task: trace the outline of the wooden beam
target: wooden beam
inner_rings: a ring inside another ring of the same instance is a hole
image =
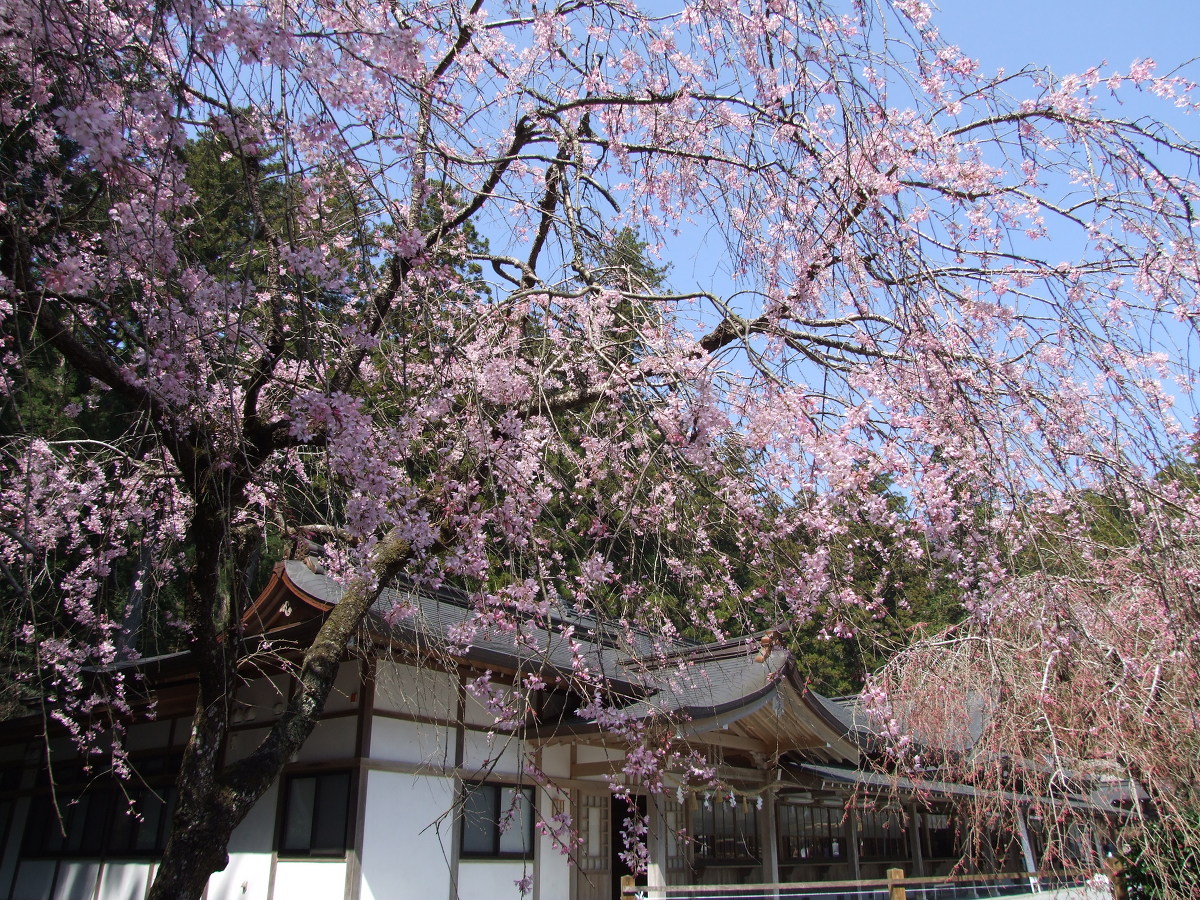
[[[739,781],[762,786],[766,786],[774,780],[775,774],[775,769],[755,769],[722,765],[716,767],[717,777],[726,780]]]
[[[757,739],[722,731],[714,731],[688,735],[683,738],[684,742],[691,746],[714,746],[745,750],[763,753],[774,753],[777,748]]]
[[[593,777],[599,775],[614,775],[619,773],[625,760],[606,760],[586,763],[575,763],[571,765],[570,778],[576,778]]]

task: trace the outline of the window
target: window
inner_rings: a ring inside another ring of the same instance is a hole
[[[466,858],[473,857],[528,858],[533,855],[533,839],[534,809],[532,788],[493,784],[467,783],[464,787],[461,840],[461,855]]]
[[[904,828],[901,815],[898,811],[885,809],[866,809],[859,812],[859,833],[860,857],[864,860],[906,860],[910,857],[907,832]]]
[[[173,783],[179,766],[178,753],[137,758],[132,762],[143,783],[123,782],[102,775],[94,777],[77,763],[56,765],[54,774],[59,780],[57,797],[58,807],[48,789],[49,768],[38,774],[40,792],[32,797],[23,837],[23,857],[97,857],[156,858],[164,851],[170,821],[177,797],[177,790]]]
[[[284,783],[284,798],[279,845],[279,855],[296,856],[343,856],[347,850],[352,792],[352,777],[349,771],[288,776]]]
[[[846,848],[842,822],[844,813],[838,800],[838,808],[820,805],[781,803],[779,807],[779,831],[782,859],[787,863],[829,862],[843,859]]]
[[[0,846],[8,846],[14,815],[14,808],[16,800],[16,793],[21,784],[22,768],[21,764],[8,764],[0,769],[0,822],[4,823],[0,828]]]
[[[707,864],[752,864],[759,860],[758,810],[755,805],[742,801],[730,805],[726,800],[712,799],[694,809],[692,817],[692,832],[695,857]]]
[[[926,859],[956,859],[960,854],[959,840],[956,821],[948,814],[925,814],[922,818],[923,823],[922,834],[923,839],[922,852]]]

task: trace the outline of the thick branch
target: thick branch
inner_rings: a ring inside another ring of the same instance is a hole
[[[303,745],[318,721],[349,641],[361,625],[368,611],[383,591],[402,571],[413,555],[413,547],[394,529],[378,545],[370,566],[370,575],[358,578],[350,584],[328,616],[304,656],[298,676],[298,687],[283,714],[256,750],[246,758],[230,765],[220,779],[239,801],[239,818],[243,816],[268,787],[290,755]]]

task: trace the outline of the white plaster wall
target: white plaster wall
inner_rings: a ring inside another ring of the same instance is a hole
[[[571,813],[569,793],[537,789],[539,823],[546,823],[546,827],[536,830],[535,855],[535,900],[564,900],[570,896],[571,857],[563,852],[563,840],[570,841],[572,828],[560,833],[556,841],[550,829],[560,824],[553,819],[560,812]],[[553,766],[554,761],[543,752],[543,769],[548,762]],[[569,769],[569,747],[566,763]]]
[[[100,880],[99,900],[143,900],[147,890],[154,864],[147,862],[134,862],[109,862],[105,864]]]
[[[464,723],[489,728],[495,727],[497,720],[497,713],[485,705],[467,689],[464,699]],[[513,710],[520,711],[528,701],[523,697],[523,692],[512,686],[492,681],[493,690],[497,695],[498,709],[503,709],[502,716]]]
[[[454,778],[371,771],[367,773],[367,795],[362,856],[361,900],[441,900],[450,896],[450,865],[454,820],[448,813],[454,804],[455,782]]]
[[[131,751],[148,750],[160,750],[168,746],[169,742],[171,723],[170,719],[155,721],[135,723],[129,727],[126,742],[127,749]]]
[[[239,729],[230,733],[226,747],[226,761],[232,762],[245,757],[257,747],[268,730],[265,726],[260,728]]]
[[[532,872],[534,862],[463,860],[459,865],[458,900],[521,900],[521,894],[515,883]],[[567,900],[568,893],[558,894],[542,894],[543,897]]]
[[[382,710],[444,720],[456,719],[457,701],[457,678],[445,672],[381,660],[377,664],[374,697],[375,708]]]
[[[190,716],[173,719],[174,727],[172,734],[172,746],[184,746],[190,737],[191,721]]]
[[[278,861],[276,868],[273,897],[277,900],[334,900],[345,897],[346,863],[341,859],[334,861]],[[210,894],[209,900],[216,900]]]
[[[229,863],[224,871],[212,875],[209,880],[207,900],[268,900],[279,782],[275,782],[268,790],[232,834],[229,845]],[[277,892],[276,897],[287,897]]]
[[[546,746],[541,749],[541,757],[539,766],[541,771],[552,778],[570,778],[571,756],[571,748],[569,744],[564,743]]]
[[[625,759],[623,750],[581,744],[576,749],[578,763],[585,763],[611,761],[621,761]]]
[[[11,884],[17,862],[29,804],[29,800],[25,798],[18,798],[13,802],[6,843],[0,850],[0,892],[4,891]],[[28,783],[28,773],[24,777],[24,783]],[[0,834],[4,825],[0,824]]]
[[[281,674],[268,677],[258,678],[239,688],[237,692],[240,712],[252,714],[253,720],[264,721],[272,720],[278,716],[277,709],[281,710],[287,700],[289,679],[286,675]]]
[[[1112,891],[1107,885],[1098,884],[1093,886],[1049,890],[1037,895],[1038,900],[1111,900]]]
[[[357,731],[357,717],[347,716],[331,719],[326,719],[319,722],[296,756],[298,761],[302,762],[341,759],[354,756]]]
[[[465,731],[463,771],[468,778],[475,773],[489,773],[515,775],[522,773],[521,741],[513,735],[496,732]]]
[[[452,766],[454,762],[453,730],[444,726],[389,719],[376,716],[372,722],[370,758],[380,760],[438,766]]]
[[[357,708],[361,687],[360,660],[352,659],[341,664],[323,710],[325,714]]]

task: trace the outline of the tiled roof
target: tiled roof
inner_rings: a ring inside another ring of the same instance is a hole
[[[791,657],[783,649],[759,655],[760,642],[750,638],[706,645],[674,641],[651,653],[651,636],[628,629],[606,626],[595,618],[561,611],[544,617],[504,616],[500,625],[473,610],[468,597],[458,592],[417,590],[407,587],[385,588],[369,613],[370,628],[379,635],[435,653],[443,651],[476,664],[572,674],[577,655],[583,665],[604,676],[610,703],[624,695],[631,701],[622,711],[634,719],[663,713],[686,721],[748,711],[763,700],[777,685]],[[288,581],[299,591],[322,603],[336,604],[344,591],[338,583],[298,561],[289,561],[283,567]],[[591,723],[576,719],[563,724],[585,726]],[[470,636],[455,644],[456,632]]]
[[[603,625],[595,617],[561,609],[536,617],[517,612],[497,618],[478,614],[465,594],[450,590],[429,591],[400,586],[384,589],[368,613],[369,627],[378,635],[434,653],[445,652],[478,664],[525,670],[553,671],[569,675],[574,671],[575,655],[580,656],[586,666],[603,675],[606,683],[619,692],[641,693],[645,690],[632,662],[650,646],[650,636],[629,629]],[[311,571],[302,561],[285,562],[286,579],[298,590],[323,603],[336,604],[344,591],[340,584],[325,575]],[[677,649],[689,646],[680,642]]]
[[[1037,799],[1031,794],[1002,791],[986,791],[964,784],[939,780],[934,777],[921,777],[919,781],[908,777],[857,768],[809,763],[799,765],[800,770],[819,777],[825,782],[830,783],[855,785],[874,791],[898,791],[906,794],[972,798],[984,795],[999,797],[1013,803],[1027,803]],[[1077,794],[1070,794],[1055,799],[1078,809],[1113,812],[1113,803],[1094,797],[1087,797]]]

